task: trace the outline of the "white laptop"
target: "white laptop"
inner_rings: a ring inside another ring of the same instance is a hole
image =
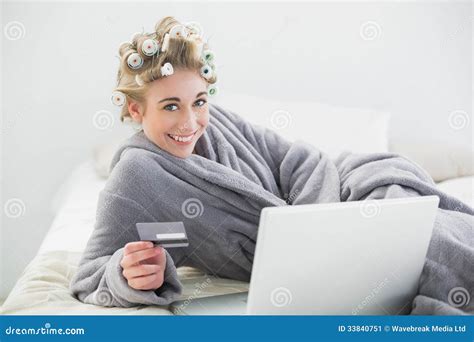
[[[248,292],[179,301],[172,304],[171,308],[176,314],[193,315],[260,315],[395,315],[408,313],[417,290],[431,236],[439,201],[437,195],[405,198],[263,208],[261,215],[250,284]]]

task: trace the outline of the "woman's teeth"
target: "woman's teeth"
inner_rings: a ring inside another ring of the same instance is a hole
[[[186,136],[185,137],[181,136],[180,136],[169,134],[167,135],[169,136],[175,140],[178,141],[183,142],[187,142],[193,139],[194,133],[192,135]]]

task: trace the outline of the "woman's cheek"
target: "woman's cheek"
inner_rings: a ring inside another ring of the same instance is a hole
[[[197,119],[198,123],[202,126],[207,126],[207,125],[209,121],[209,112],[207,108],[206,108],[202,111],[198,112]]]
[[[176,124],[176,119],[170,116],[161,116],[163,117],[158,117],[156,124],[156,127],[161,131],[165,133],[169,132]]]

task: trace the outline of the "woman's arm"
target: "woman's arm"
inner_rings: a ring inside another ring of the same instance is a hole
[[[300,140],[293,142],[289,141],[271,129],[256,125],[249,122],[235,113],[224,109],[218,106],[214,107],[232,123],[228,127],[236,126],[239,132],[243,134],[250,144],[248,148],[256,151],[270,168],[281,192],[281,196],[290,204],[323,203],[339,201],[339,193],[340,185],[335,166],[328,155],[310,144]]]
[[[123,270],[120,264],[123,257],[124,247],[128,242],[138,241],[139,237],[135,226],[136,222],[157,222],[156,218],[141,205],[132,199],[123,196],[131,184],[126,184],[132,180],[121,180],[125,182],[119,189],[115,188],[119,183],[114,178],[118,173],[114,173],[109,180],[106,187],[100,194],[97,209],[95,228],[89,240],[80,262],[77,272],[74,276],[70,285],[73,295],[83,302],[103,306],[131,307],[139,304],[156,305],[166,305],[173,301],[181,294],[182,286],[178,278],[175,264],[172,256],[165,248],[166,256],[166,263],[163,286],[155,290],[136,290],[129,286],[127,280],[122,274]],[[132,167],[135,171],[140,169]]]

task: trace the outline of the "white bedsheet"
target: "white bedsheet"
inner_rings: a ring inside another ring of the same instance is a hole
[[[92,161],[87,161],[80,164],[72,173],[65,183],[61,185],[53,200],[53,206],[57,210],[55,218],[39,249],[39,253],[50,251],[59,251],[82,252],[85,248],[88,239],[92,232],[95,219],[95,214],[99,193],[105,185],[106,181],[97,176]]]

